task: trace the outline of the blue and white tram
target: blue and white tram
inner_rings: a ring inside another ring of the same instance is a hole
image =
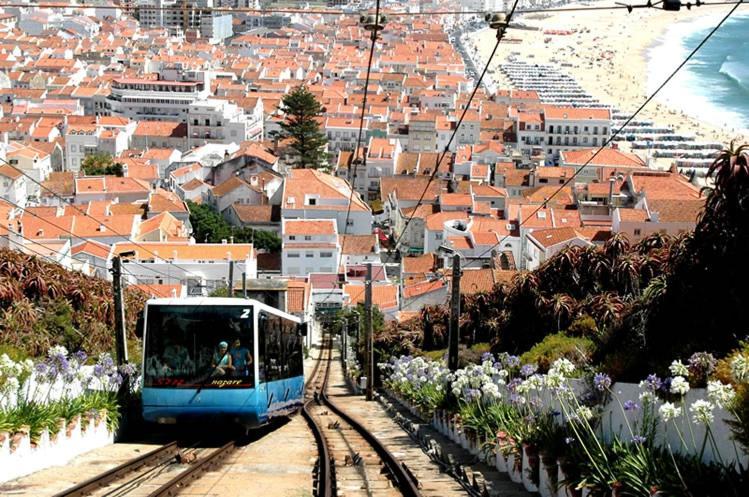
[[[235,298],[150,299],[146,305],[143,322],[143,416],[146,421],[169,424],[218,418],[248,426],[262,425],[273,417],[286,415],[301,407],[303,400],[303,337],[307,331],[298,318],[254,300]]]

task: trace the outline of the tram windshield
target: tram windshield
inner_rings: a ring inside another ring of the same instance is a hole
[[[253,341],[252,307],[232,306],[194,306],[157,305],[147,307],[146,340],[144,367],[144,387],[191,388],[249,388],[254,386]]]

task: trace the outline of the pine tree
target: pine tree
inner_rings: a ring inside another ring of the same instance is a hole
[[[281,138],[291,138],[290,148],[295,152],[299,159],[298,167],[305,168],[318,168],[324,165],[326,161],[325,147],[327,143],[327,137],[321,129],[317,118],[322,115],[322,107],[313,94],[304,86],[298,86],[282,98],[280,109],[287,117],[280,125],[282,129]]]

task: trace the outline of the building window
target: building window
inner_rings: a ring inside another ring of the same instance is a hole
[[[605,135],[607,134],[607,127],[603,127],[602,130],[602,134]]]
[[[300,254],[296,253],[289,253],[287,254],[288,258],[299,258],[300,256]]]
[[[330,258],[333,256],[332,252],[321,252],[320,255],[321,258]]]
[[[314,253],[310,252],[306,252],[305,255],[306,258],[312,258],[314,257]]]
[[[290,235],[289,238],[289,240],[296,240],[296,236],[294,235]]]
[[[313,206],[317,205],[316,204],[316,198],[311,198],[309,199],[308,200],[308,205]]]
[[[305,241],[310,241],[312,240],[312,236],[310,235],[305,235],[304,238]]]
[[[641,229],[634,229],[634,236],[640,236],[641,234]]]

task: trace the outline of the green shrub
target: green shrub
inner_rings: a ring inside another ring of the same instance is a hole
[[[578,365],[587,363],[594,349],[594,342],[588,338],[582,337],[571,337],[563,332],[552,334],[548,335],[540,342],[535,345],[521,356],[521,363],[536,363],[541,371],[545,372],[556,359],[565,358]]]
[[[597,325],[594,319],[587,315],[583,315],[572,322],[566,331],[569,336],[576,337],[591,337],[597,335],[599,332]]]

